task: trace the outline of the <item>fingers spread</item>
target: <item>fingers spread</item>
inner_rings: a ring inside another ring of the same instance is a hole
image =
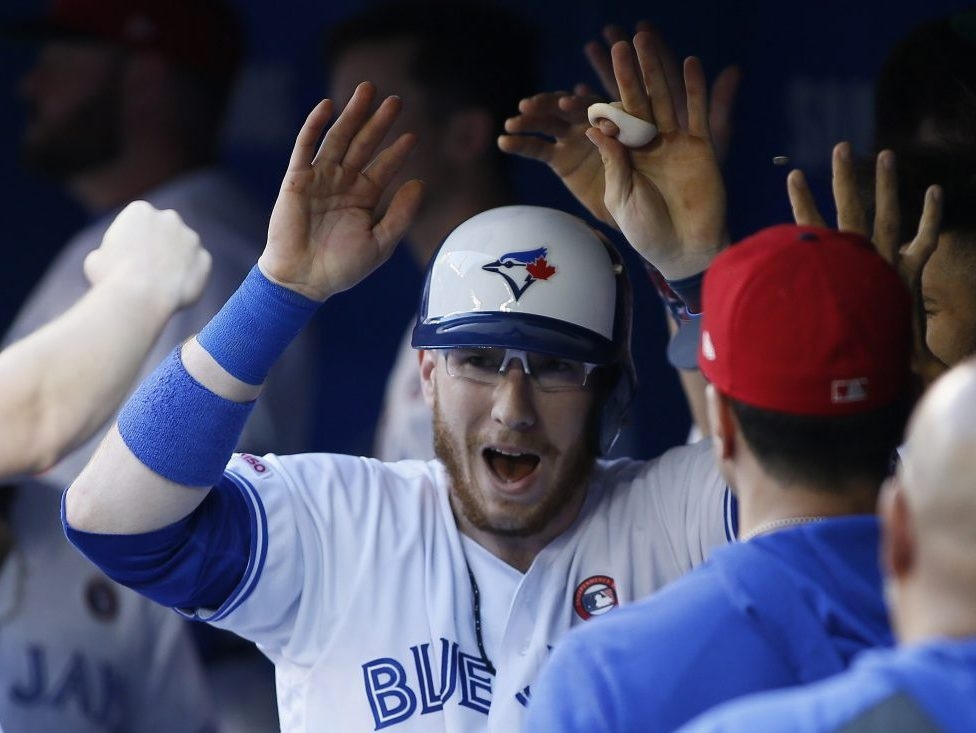
[[[331,100],[326,99],[319,102],[310,112],[298,134],[289,162],[288,171],[299,171],[306,170],[312,163],[322,132],[332,115],[333,104]]]
[[[678,126],[678,122],[671,93],[667,83],[661,61],[657,53],[652,35],[646,32],[640,32],[634,38],[634,46],[642,76],[645,94],[649,96],[652,117],[646,119],[652,119],[661,131],[666,133],[675,130]]]
[[[943,206],[943,193],[941,187],[932,184],[926,191],[917,235],[903,253],[903,270],[909,279],[910,284],[914,284],[921,272],[923,266],[937,246]]]
[[[802,226],[825,226],[825,222],[817,209],[814,199],[802,171],[795,169],[787,177],[788,194],[795,222]]]
[[[648,47],[652,49],[663,72],[663,77],[675,106],[677,117],[681,126],[686,123],[684,106],[685,92],[685,86],[681,68],[674,53],[654,26],[646,20],[637,23],[637,32],[646,35]]]
[[[900,211],[898,197],[894,153],[889,150],[884,150],[877,157],[875,172],[875,215],[873,241],[878,252],[890,263],[895,264],[900,243]]]
[[[518,106],[518,111],[523,114],[551,114],[559,112],[559,100],[564,97],[569,96],[567,92],[563,91],[558,91],[554,92],[549,92],[539,93],[520,100]]]
[[[506,119],[504,125],[505,132],[513,134],[526,133],[538,133],[558,138],[564,136],[570,131],[571,125],[562,117],[552,114],[522,114],[515,117]]]
[[[376,153],[377,149],[392,127],[398,116],[402,107],[402,100],[394,95],[386,98],[375,112],[371,115],[354,135],[349,143],[345,156],[341,161],[343,166],[353,170],[360,170],[369,163]]]
[[[648,97],[644,82],[639,73],[636,57],[630,44],[625,41],[619,41],[611,48],[614,70],[619,89],[621,102],[624,110],[630,114],[648,121],[654,121],[652,110],[651,101]]]
[[[312,161],[312,166],[321,161],[339,164],[343,160],[350,144],[370,115],[370,111],[375,94],[375,86],[368,82],[363,82],[358,85],[351,98],[333,125],[329,128],[317,153]]]
[[[529,135],[502,135],[497,138],[498,148],[506,153],[513,154],[547,163],[552,159],[554,143],[538,137]]]
[[[837,214],[837,225],[839,230],[856,232],[866,236],[870,236],[868,229],[865,210],[858,194],[852,151],[848,142],[836,144],[833,152],[832,169],[833,169],[832,184]]]

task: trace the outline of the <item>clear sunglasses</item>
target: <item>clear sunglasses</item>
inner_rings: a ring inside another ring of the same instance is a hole
[[[453,377],[465,379],[479,384],[496,385],[501,382],[512,360],[518,360],[521,364],[523,372],[528,375],[539,390],[548,392],[581,390],[585,388],[590,374],[598,365],[525,350],[491,347],[443,349],[448,374]]]

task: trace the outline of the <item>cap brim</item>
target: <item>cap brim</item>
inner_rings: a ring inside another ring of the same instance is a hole
[[[459,316],[419,323],[415,326],[411,341],[413,347],[419,349],[495,347],[539,352],[588,363],[607,365],[619,360],[618,350],[612,341],[583,327],[535,314],[483,311]]]
[[[670,363],[678,369],[691,370],[698,369],[698,358],[700,331],[700,319],[696,318],[682,323],[670,340],[667,350],[667,356]]]

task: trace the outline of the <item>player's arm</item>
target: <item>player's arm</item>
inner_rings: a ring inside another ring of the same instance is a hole
[[[332,111],[332,102],[324,99],[309,115],[298,136],[270,221],[267,245],[254,270],[211,323],[173,355],[131,397],[107,438],[65,495],[65,519],[70,529],[89,533],[118,534],[145,533],[165,527],[191,514],[221,477],[247,413],[271,365],[325,299],[357,283],[388,258],[419,205],[422,184],[414,180],[400,186],[383,216],[376,216],[377,205],[414,144],[413,135],[403,135],[383,150],[378,148],[400,111],[400,99],[390,96],[371,114],[375,88],[364,82],[318,144]]]
[[[685,370],[697,370],[697,319],[701,312],[700,291],[703,272],[729,239],[726,228],[726,195],[710,125],[705,75],[698,59],[686,59],[683,69],[684,83],[679,87],[667,81],[668,53],[663,53],[654,35],[641,30],[631,43],[619,40],[611,48],[612,68],[625,113],[656,126],[658,134],[642,147],[628,147],[599,126],[590,127],[585,133],[601,155],[605,179],[604,203],[629,243],[662,277],[657,284],[679,326],[668,351],[673,364]],[[737,74],[727,69],[723,83],[728,89],[719,97],[726,110],[718,117],[724,139],[728,132],[728,109]],[[681,381],[691,406],[703,402],[703,381],[689,374]],[[701,422],[702,433],[709,433],[705,419]]]
[[[39,472],[52,466],[57,460],[89,437],[109,419],[130,389],[142,363],[171,315],[198,299],[209,273],[210,259],[195,233],[184,226],[175,212],[161,212],[144,202],[134,202],[121,212],[107,230],[100,247],[87,257],[84,268],[93,287],[65,313],[0,353],[0,421],[4,426],[4,439],[0,444],[0,477]]]

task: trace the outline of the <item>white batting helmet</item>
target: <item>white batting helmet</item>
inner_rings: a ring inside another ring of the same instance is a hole
[[[600,437],[601,447],[606,453],[617,436],[637,385],[630,347],[632,294],[622,260],[612,245],[577,217],[549,208],[530,206],[506,206],[482,212],[461,224],[446,238],[429,266],[412,342],[414,348],[496,347],[520,349],[616,368],[616,381],[605,404]]]

